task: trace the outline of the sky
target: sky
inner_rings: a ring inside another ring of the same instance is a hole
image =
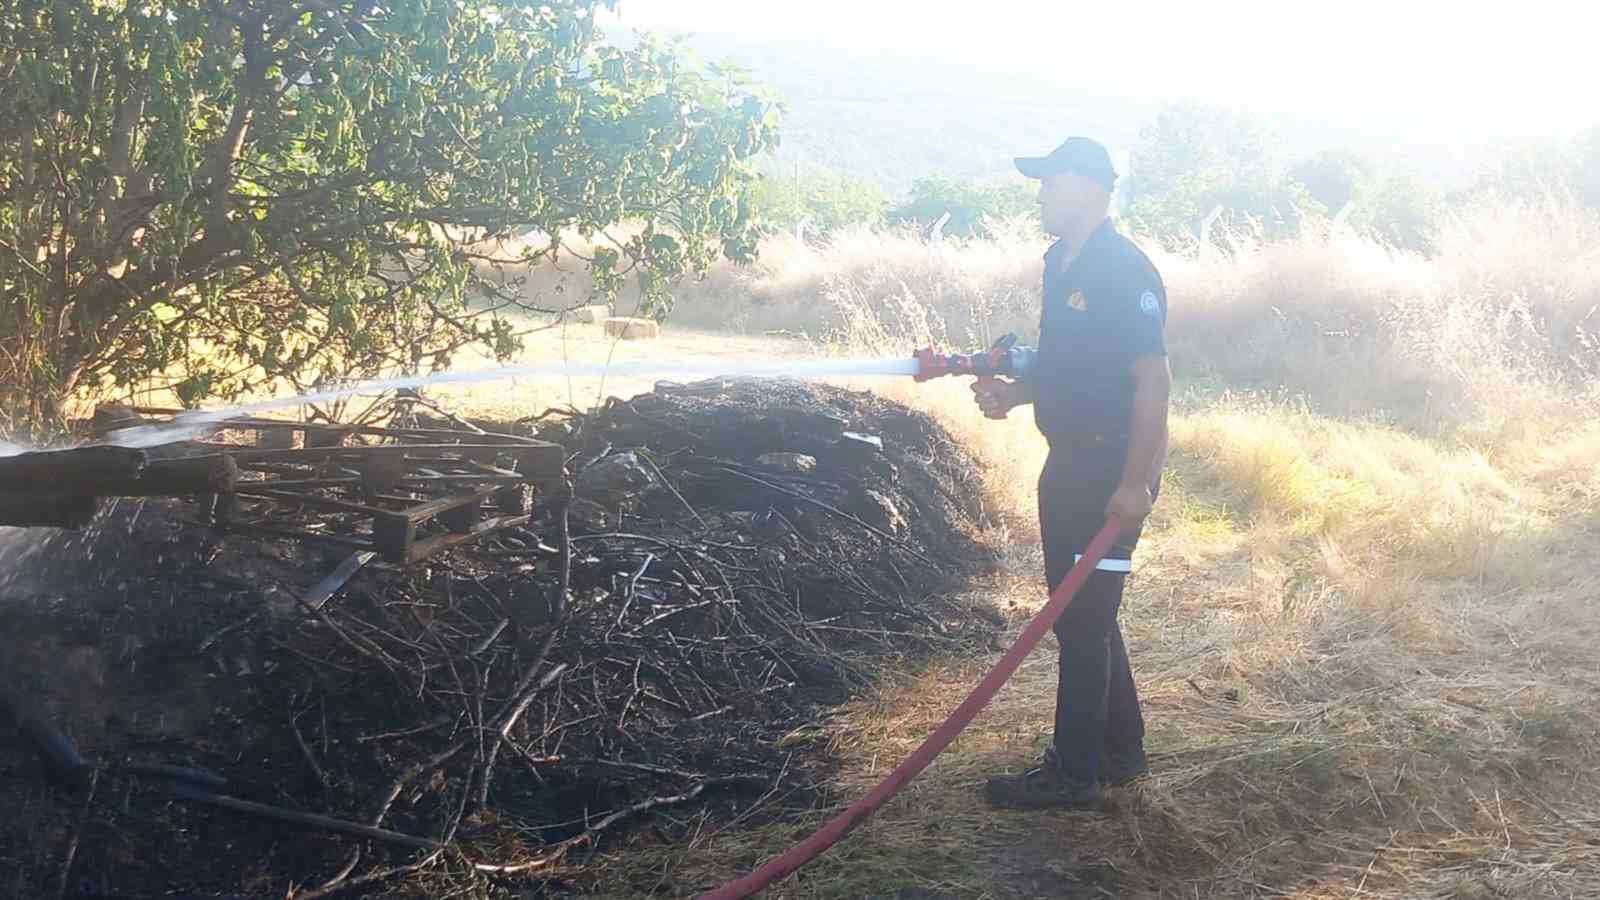
[[[1466,12],[1473,0],[1454,3],[1359,0],[1194,3],[1102,2],[942,2],[938,0],[622,0],[603,21],[648,30],[740,34],[931,58],[1059,81],[1092,77],[1097,92],[1148,99],[1195,98],[1250,110],[1312,118],[1331,116],[1350,123],[1378,116],[1413,140],[1442,143],[1566,136],[1600,122],[1596,32],[1600,17],[1593,2],[1497,2]]]

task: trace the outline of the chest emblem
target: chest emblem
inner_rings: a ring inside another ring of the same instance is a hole
[[[1082,290],[1073,292],[1067,301],[1067,306],[1072,309],[1081,312],[1086,310],[1086,303]]]

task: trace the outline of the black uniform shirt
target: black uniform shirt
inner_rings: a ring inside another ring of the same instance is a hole
[[[1168,297],[1158,271],[1146,255],[1107,219],[1085,242],[1078,256],[1063,270],[1060,262],[1066,247],[1059,241],[1046,251],[1038,357],[1029,380],[1037,427],[1053,443],[1097,435],[1125,441],[1129,433],[1134,390],[1133,361],[1138,355],[1165,354],[1164,331]]]

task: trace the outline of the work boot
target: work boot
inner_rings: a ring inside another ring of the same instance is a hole
[[[1104,786],[1123,786],[1149,774],[1149,765],[1143,746],[1138,746],[1133,751],[1121,753],[1110,751],[1103,752],[1100,764],[1099,783]],[[1057,765],[1054,747],[1046,747],[1041,765],[1053,768]]]
[[[1037,809],[1056,808],[1097,811],[1101,809],[1102,796],[1099,784],[1091,783],[1086,785],[1069,782],[1061,777],[1054,764],[1053,754],[1047,752],[1045,762],[1018,775],[992,776],[986,784],[986,793],[991,805],[1019,809]]]
[[[1150,769],[1145,752],[1142,747],[1127,753],[1106,752],[1102,758],[1100,779],[1101,783],[1110,786],[1123,786],[1149,774]]]

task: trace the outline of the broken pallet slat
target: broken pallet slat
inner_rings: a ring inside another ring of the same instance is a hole
[[[336,430],[353,435],[422,439],[464,435],[460,430],[423,428],[389,428],[378,426],[329,426],[268,419],[244,418],[230,421],[227,426],[243,430],[274,431]],[[480,443],[498,442],[508,445],[543,443],[534,438],[485,430],[465,435]]]
[[[405,562],[409,564],[419,562],[447,549],[477,540],[489,534],[527,524],[531,520],[529,515],[511,515],[489,518],[477,523],[468,531],[459,533],[449,533],[413,542],[407,552]]]
[[[420,523],[456,509],[478,503],[498,492],[504,487],[503,483],[490,483],[476,488],[471,491],[426,502],[406,509],[401,513],[414,523]]]
[[[335,570],[312,587],[300,600],[303,604],[313,609],[319,609],[336,594],[376,555],[374,551],[357,551],[342,562]]]
[[[523,476],[513,473],[501,475],[480,475],[461,474],[405,476],[384,487],[419,490],[442,486],[490,484],[501,485],[518,485],[528,482]],[[337,487],[356,487],[365,483],[363,478],[356,476],[342,476],[329,478],[311,479],[286,479],[242,483],[241,492],[279,491]]]
[[[228,492],[238,480],[239,467],[225,454],[154,457],[139,449],[100,445],[51,451],[37,451],[0,458],[0,492],[15,495],[38,494],[113,497],[185,496]]]
[[[343,512],[365,517],[382,517],[395,515],[397,511],[333,498],[291,492],[264,486],[257,487],[246,484],[240,485],[236,492],[239,496],[274,500],[288,504],[297,504],[333,512]]]
[[[137,479],[147,464],[146,454],[140,450],[108,446],[94,446],[72,449],[28,452],[0,458],[0,491],[38,491],[41,486],[49,486],[51,493],[96,494],[103,488],[129,484]]]
[[[150,460],[138,478],[127,487],[108,492],[107,496],[146,497],[230,493],[239,481],[239,467],[228,455],[207,455]]]
[[[310,461],[315,459],[341,457],[367,457],[396,454],[415,461],[437,459],[464,463],[477,461],[473,457],[504,453],[517,459],[521,476],[533,481],[558,479],[564,474],[565,453],[560,444],[539,442],[512,445],[498,444],[412,444],[400,443],[379,445],[277,449],[244,448],[229,451],[237,462],[246,469],[262,463],[285,461]],[[452,456],[462,457],[458,460],[451,460]]]
[[[358,551],[370,551],[375,549],[374,541],[366,539],[332,534],[313,533],[307,530],[281,527],[260,522],[240,522],[234,521],[218,524],[221,529],[237,533],[297,540],[314,540],[322,543]]]

